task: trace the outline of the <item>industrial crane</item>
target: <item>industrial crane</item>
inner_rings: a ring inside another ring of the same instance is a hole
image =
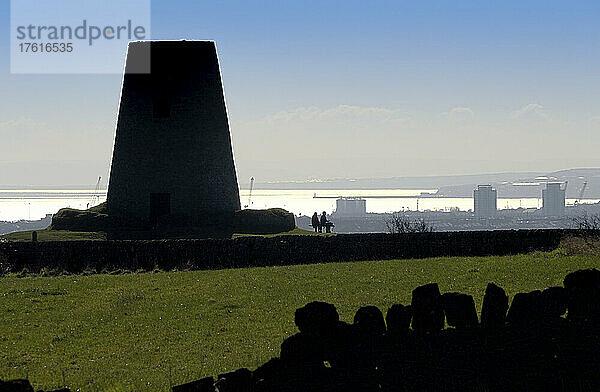
[[[101,180],[101,176],[99,176],[97,181],[93,195],[92,194],[92,199],[90,203],[88,203],[88,209],[90,206],[94,206],[94,203],[98,201],[99,199],[98,193]]]
[[[243,207],[248,209],[251,204],[251,199],[253,187],[254,181],[254,177],[251,177],[250,182],[250,188],[249,193],[248,204]]]

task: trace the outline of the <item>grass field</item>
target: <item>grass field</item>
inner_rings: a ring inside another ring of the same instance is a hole
[[[600,257],[596,255],[570,255],[562,249],[553,252],[501,257],[446,258],[326,264],[212,271],[147,273],[141,274],[44,277],[0,277],[0,378],[28,377],[39,388],[52,388],[67,385],[74,390],[89,391],[112,390],[166,391],[168,386],[242,367],[253,368],[279,353],[279,345],[285,337],[296,332],[293,320],[294,310],[312,300],[328,301],[336,305],[343,320],[350,321],[358,307],[366,304],[377,305],[384,313],[392,303],[409,303],[412,289],[419,284],[438,282],[442,291],[458,291],[473,294],[479,311],[486,283],[492,281],[505,288],[509,295],[560,284],[566,273],[582,268],[600,267]]]

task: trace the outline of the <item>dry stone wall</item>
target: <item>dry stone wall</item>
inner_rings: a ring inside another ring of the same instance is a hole
[[[577,234],[579,232],[564,230],[512,230],[506,231],[454,232],[396,234],[348,234],[332,236],[288,236],[268,237],[252,236],[233,239],[106,241],[35,242],[0,242],[0,273],[17,273],[25,270],[35,274],[44,270],[73,273],[123,270],[140,271],[184,269],[194,270],[356,261],[454,256],[474,256],[515,254],[556,249],[564,236]]]
[[[486,288],[480,324],[472,296],[459,293],[440,293],[438,285],[433,283],[413,289],[411,304],[395,304],[388,309],[385,318],[381,310],[374,306],[362,307],[357,311],[352,324],[341,321],[334,305],[322,302],[312,302],[297,310],[294,316],[299,332],[283,340],[279,357],[273,358],[253,371],[245,368],[173,387],[172,392],[279,392],[326,391],[330,392],[425,391],[596,391],[600,385],[600,270],[579,270],[566,276],[563,285],[514,295],[509,309],[509,299],[503,289],[492,283]]]

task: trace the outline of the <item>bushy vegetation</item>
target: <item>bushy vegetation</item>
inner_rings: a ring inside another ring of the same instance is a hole
[[[589,233],[582,235],[573,235],[565,238],[561,241],[561,245],[557,252],[566,255],[600,255],[600,231],[595,233]]]
[[[596,213],[587,213],[585,210],[582,215],[577,215],[571,218],[572,226],[573,228],[583,230],[600,230],[600,214]]]
[[[234,232],[239,233],[266,234],[273,234],[291,231],[295,228],[295,220],[293,214],[284,209],[276,208],[262,210],[254,210],[248,209],[235,212],[233,219],[233,228]]]
[[[422,218],[412,218],[408,216],[401,213],[394,213],[391,217],[385,220],[386,228],[390,234],[415,233],[426,233],[434,231],[434,226],[424,219]]]
[[[473,294],[479,311],[487,282],[494,282],[506,289],[509,295],[560,284],[567,273],[581,268],[600,267],[600,257],[596,254],[581,254],[561,248],[553,252],[501,257],[443,258],[306,265],[298,266],[207,271],[78,276],[28,277],[7,276],[0,279],[0,378],[29,377],[39,389],[66,386],[84,391],[109,390],[166,391],[171,383],[177,384],[241,367],[254,367],[279,354],[279,346],[284,338],[296,332],[293,320],[294,310],[313,300],[327,301],[336,305],[343,320],[350,321],[359,306],[376,305],[384,312],[394,303],[410,303],[412,289],[418,285],[437,281],[442,291],[457,291]]]
[[[54,230],[68,231],[91,232],[105,231],[115,224],[106,212],[106,203],[102,203],[97,206],[91,208],[87,210],[81,210],[70,208],[66,208],[60,209],[57,213],[53,215],[51,229]]]

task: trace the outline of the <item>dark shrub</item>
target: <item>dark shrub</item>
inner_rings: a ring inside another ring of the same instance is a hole
[[[289,231],[295,229],[295,220],[293,214],[283,209],[277,208],[263,210],[242,210],[234,212],[233,223],[233,228],[236,233],[257,234],[274,234]]]

